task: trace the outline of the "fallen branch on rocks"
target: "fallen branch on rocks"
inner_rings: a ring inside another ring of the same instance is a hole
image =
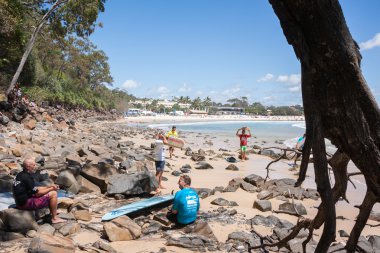
[[[301,229],[307,229],[313,224],[313,220],[302,218],[300,218],[297,222],[297,223],[292,229],[291,233],[289,233],[286,237],[279,241],[274,243],[258,245],[259,246],[250,246],[248,249],[250,253],[252,249],[256,249],[264,247],[276,247],[280,248],[285,247],[288,242],[293,239],[297,236]]]

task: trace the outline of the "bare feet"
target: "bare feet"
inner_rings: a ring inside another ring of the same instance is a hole
[[[52,223],[54,224],[66,222],[67,221],[58,217],[56,219],[52,219]]]

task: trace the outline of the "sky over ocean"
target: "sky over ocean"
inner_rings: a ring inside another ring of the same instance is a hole
[[[104,27],[97,30],[91,37],[92,41],[108,55],[114,82],[113,87],[124,89],[138,97],[165,98],[170,99],[174,96],[211,97],[214,101],[223,102],[230,98],[245,96],[252,102],[260,102],[266,105],[293,105],[302,103],[300,87],[300,65],[295,56],[292,49],[287,43],[279,23],[268,1],[264,0],[220,0],[216,1],[208,0],[167,0],[163,1],[147,0],[124,0],[122,1],[107,1],[105,13],[101,14],[100,19]],[[380,0],[340,0],[349,29],[361,48],[363,73],[377,101],[380,101],[380,76],[377,71],[380,67],[380,16],[377,12],[380,8]]]

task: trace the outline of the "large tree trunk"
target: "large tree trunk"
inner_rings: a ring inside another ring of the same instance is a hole
[[[372,207],[374,201],[378,202],[380,198],[380,110],[366,83],[360,68],[361,56],[357,44],[353,39],[346,24],[339,2],[335,0],[269,0],[280,21],[283,30],[289,44],[293,46],[296,56],[300,59],[302,71],[302,91],[307,131],[307,138],[311,141],[310,145],[313,149],[313,155],[322,159],[315,166],[315,172],[317,185],[322,197],[322,208],[326,209],[324,220],[332,225],[330,215],[335,215],[335,209],[330,207],[334,200],[328,180],[325,175],[327,168],[320,152],[325,152],[319,144],[318,132],[320,131],[323,137],[327,138],[342,152],[350,158],[364,175],[369,193],[362,204],[363,207]],[[351,252],[355,247],[363,226],[363,218],[359,224],[355,225],[350,237],[350,246],[346,249]],[[326,247],[322,247],[321,243],[330,243],[334,237],[333,232],[325,229],[318,247],[321,252],[327,252]],[[361,216],[366,220],[368,210]]]
[[[23,55],[19,65],[6,92],[7,96],[10,93],[15,86],[24,66],[27,59],[34,45],[37,36],[44,24],[49,17],[54,11],[56,9],[63,3],[67,1],[68,0],[59,0],[55,3],[54,3],[47,13],[46,13],[38,23],[33,32],[26,46],[25,51]]]

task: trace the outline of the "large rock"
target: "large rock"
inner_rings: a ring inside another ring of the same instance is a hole
[[[242,178],[235,178],[231,180],[230,180],[227,187],[222,191],[226,192],[235,192],[240,186],[242,182],[244,182]]]
[[[244,178],[244,182],[245,181],[251,184],[252,184],[257,187],[261,186],[264,182],[264,179],[260,176],[255,174],[251,174]]]
[[[270,201],[268,200],[256,200],[255,202],[254,200],[253,208],[255,208],[263,212],[270,211],[272,210],[272,206]]]
[[[217,241],[218,241],[215,235],[214,234],[212,229],[207,222],[203,221],[197,221],[192,232],[194,234],[200,235],[210,239],[210,240]]]
[[[112,195],[121,193],[128,195],[132,195],[144,193],[149,193],[156,190],[158,186],[157,180],[155,176],[152,172],[144,171],[146,172],[140,172],[133,174],[123,174],[111,176],[108,179],[107,193]]]
[[[91,215],[88,210],[77,210],[75,211],[74,212],[74,217],[78,220],[87,221],[91,221],[92,218]]]
[[[80,184],[77,181],[73,174],[69,170],[65,170],[65,171],[60,172],[56,181],[56,185],[57,184],[64,187],[64,189],[72,193],[77,194],[81,188]]]
[[[213,165],[212,167],[209,163],[205,162],[200,162],[196,164],[194,168],[199,170],[212,169],[213,169]]]
[[[204,161],[205,160],[205,156],[200,155],[196,154],[192,154],[191,159],[194,161]]]
[[[235,165],[233,164],[229,164],[226,168],[226,170],[237,171],[240,169]]]
[[[38,230],[38,225],[35,220],[34,213],[33,211],[20,210],[18,209],[11,208],[5,210],[1,212],[1,218],[3,221],[7,231],[14,232],[19,232],[25,234],[30,230]]]
[[[259,194],[258,192],[257,198],[261,200],[268,200],[272,198],[273,198],[274,195],[272,191],[263,190],[263,192],[262,190]]]
[[[215,191],[211,189],[207,188],[194,188],[194,189],[197,193],[199,197],[203,199],[212,195],[214,195]]]
[[[298,213],[300,215],[306,215],[307,213],[306,208],[301,204],[303,203],[297,203],[293,204],[288,202],[286,202],[279,205],[279,210],[284,211],[291,213],[295,213],[294,214]]]
[[[368,240],[371,244],[373,249],[374,249],[375,252],[380,252],[380,236],[374,235],[370,235],[372,236],[369,236]]]
[[[67,157],[66,155],[66,160],[69,166],[81,167],[82,162],[81,158],[77,155],[68,155]]]
[[[95,192],[99,192],[100,193],[101,191],[99,187],[99,186],[96,185],[92,183],[92,182],[81,176],[77,176],[76,178],[79,184],[81,185],[80,192],[85,193]]]
[[[104,147],[97,145],[90,145],[89,148],[90,151],[94,153],[94,154],[98,156],[109,153],[108,149],[105,147]]]
[[[249,220],[251,224],[252,228],[255,225],[262,225],[267,227],[271,227],[276,226],[276,224],[280,221],[278,220],[280,219],[275,216],[271,215],[267,217],[265,217],[261,215],[255,215],[254,218],[253,218]]]
[[[248,232],[242,231],[244,232],[233,232],[228,235],[228,241],[236,241],[248,243],[251,246],[256,246],[260,245],[260,238],[257,237],[253,234]]]
[[[28,119],[30,120],[27,120],[23,123],[25,128],[31,130],[33,130],[36,126],[36,120],[32,119]]]
[[[3,174],[2,176],[0,173],[0,193],[4,192],[8,192],[12,191],[14,177],[11,177],[13,176]]]
[[[73,241],[70,239],[59,236],[54,236],[49,234],[43,233],[42,233],[37,236],[33,238],[29,246],[28,251],[30,253],[74,253],[75,251],[75,247]]]
[[[380,222],[380,212],[371,211],[369,218],[369,220],[371,220],[375,221]]]
[[[55,231],[55,228],[49,224],[48,223],[44,223],[46,224],[41,225],[37,231],[37,232],[41,234],[41,233],[45,233],[48,234],[53,235]]]
[[[229,201],[223,198],[218,198],[214,200],[211,202],[211,204],[221,206],[229,206]]]
[[[114,166],[104,163],[100,163],[102,164],[86,164],[83,168],[81,172],[81,175],[88,180],[96,185],[100,188],[102,193],[106,192],[107,190],[107,180],[110,176],[118,174],[117,170]]]
[[[244,191],[251,192],[251,193],[256,192],[257,188],[257,187],[251,184],[244,181],[242,181],[240,185],[240,186]]]
[[[106,233],[108,237],[111,242],[118,241],[124,241],[133,240],[139,238],[141,235],[141,230],[140,226],[139,226],[127,216],[123,216],[113,220],[112,222],[108,222],[104,224],[104,228]]]
[[[74,234],[80,231],[81,229],[81,225],[75,222],[68,222],[64,224],[63,225],[59,230],[59,234],[60,233],[64,236],[66,236]]]
[[[5,125],[7,125],[9,122],[10,121],[8,117],[4,115],[2,116],[0,116],[0,124]]]

